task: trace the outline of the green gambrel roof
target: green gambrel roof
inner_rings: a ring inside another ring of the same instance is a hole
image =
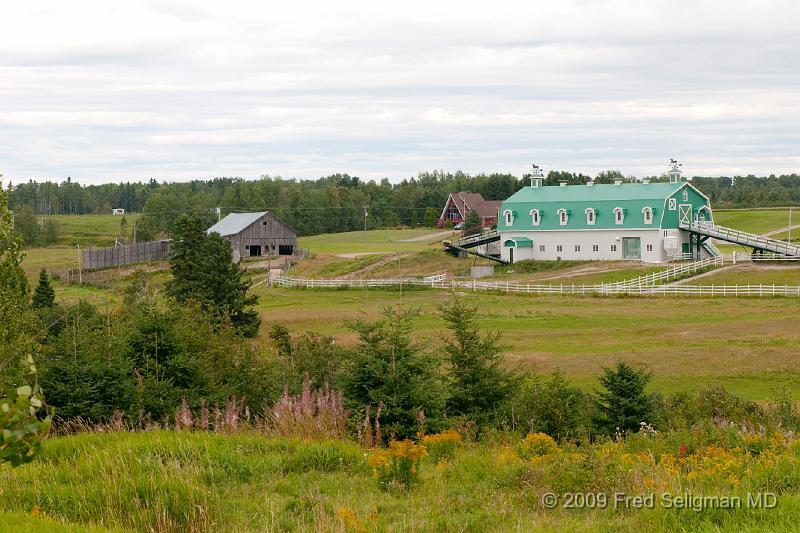
[[[625,183],[618,185],[608,184],[559,186],[525,187],[507,199],[504,204],[519,202],[533,202],[537,203],[554,202],[562,203],[569,202],[584,202],[638,200],[657,200],[659,205],[663,204],[664,200],[687,183]]]
[[[646,184],[638,183],[556,186],[525,187],[503,202],[500,208],[497,228],[499,232],[516,231],[543,231],[581,229],[594,230],[615,228],[622,229],[678,228],[678,204],[692,204],[692,214],[704,206],[709,207],[707,198],[690,184],[686,182],[670,183],[659,182]],[[623,223],[617,224],[614,214],[615,208],[620,208],[624,214]],[[648,207],[652,213],[652,224],[645,224],[643,211]],[[563,208],[567,214],[567,224],[561,225],[558,213]],[[594,224],[588,224],[586,212],[588,208],[594,210]],[[538,209],[540,220],[538,225],[533,225],[531,213]],[[670,196],[676,199],[674,209],[668,209],[667,200]],[[512,225],[507,225],[505,214],[509,210],[513,215]],[[683,199],[682,189],[687,191],[687,200]]]

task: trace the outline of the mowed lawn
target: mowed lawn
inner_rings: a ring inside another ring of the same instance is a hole
[[[309,249],[312,253],[335,254],[407,251],[423,251],[436,244],[444,237],[435,236],[443,231],[434,228],[419,228],[415,229],[391,230],[373,230],[365,232],[349,232],[326,234],[298,238],[298,247]],[[401,242],[417,237],[430,236],[430,238],[412,242]]]
[[[797,317],[800,312],[800,299],[778,298],[698,298],[660,297],[654,298],[543,297],[465,292],[462,296],[481,307],[484,328],[502,332],[509,363],[542,373],[559,368],[578,384],[588,389],[593,388],[602,369],[620,359],[647,365],[653,373],[653,389],[667,392],[722,385],[745,397],[756,399],[772,398],[776,388],[786,387],[800,400],[800,329]],[[436,343],[443,324],[436,314],[435,305],[451,297],[445,290],[308,290],[258,287],[255,292],[259,295],[263,321],[261,342],[267,345],[269,327],[276,322],[286,325],[297,335],[312,330],[336,336],[337,342],[348,346],[357,340],[343,322],[360,318],[376,319],[387,306],[400,305],[421,310],[414,333],[418,342],[427,345]]]
[[[754,285],[758,284],[771,285],[787,285],[796,286],[800,285],[800,262],[792,263],[742,263],[733,265],[697,279],[689,280],[685,284],[698,285]]]
[[[770,231],[788,227],[789,223],[789,209],[754,209],[750,210],[740,209],[734,210],[713,210],[714,222],[719,225],[735,229],[752,233],[761,234]],[[793,211],[792,223],[796,224],[800,223],[800,208]]]

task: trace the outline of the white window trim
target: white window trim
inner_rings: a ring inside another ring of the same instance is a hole
[[[557,210],[557,212],[559,220],[559,224],[562,226],[566,226],[568,223],[568,214],[566,209],[562,208],[561,208]]]
[[[668,209],[674,212],[677,208],[677,199],[673,197],[668,199]]]
[[[587,225],[595,225],[596,221],[596,213],[595,209],[591,208],[587,208],[585,211],[586,217],[586,221]],[[591,216],[591,221],[590,218],[590,214]]]
[[[541,215],[539,210],[537,209],[532,209],[530,212],[531,219],[533,227],[534,226],[539,226],[541,221]]]
[[[625,214],[623,209],[620,207],[615,207],[613,211],[614,215],[615,224],[620,225],[624,223]]]
[[[505,225],[508,226],[512,226],[513,224],[513,212],[510,210],[505,210],[503,214],[504,215]]]
[[[642,211],[643,215],[643,220],[644,224],[652,225],[653,221],[653,211],[651,207],[644,207]],[[649,219],[648,216],[648,212],[649,214]]]

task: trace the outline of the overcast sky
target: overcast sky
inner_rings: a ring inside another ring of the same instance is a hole
[[[545,168],[589,172],[612,168],[634,175],[662,173],[670,156],[680,159],[689,175],[800,172],[800,3],[795,0],[661,0],[489,1],[352,1],[294,2],[216,0],[140,1],[34,0],[2,3],[0,18],[0,171],[12,180],[70,177],[83,183],[153,178],[174,180],[223,176],[310,178],[341,172],[396,181],[432,169],[523,173],[534,161]]]

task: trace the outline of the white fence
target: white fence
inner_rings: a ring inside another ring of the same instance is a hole
[[[440,280],[426,281],[419,279],[369,279],[363,280],[351,279],[302,279],[280,276],[269,281],[272,286],[310,289],[323,288],[331,289],[348,287],[353,288],[404,287],[428,287],[436,289],[452,289],[544,295],[552,294],[575,295],[685,295],[708,296],[777,296],[800,297],[800,286],[778,285],[706,285],[640,286],[616,286],[612,284],[585,285],[569,284],[550,285],[507,281],[478,281]]]
[[[635,287],[639,288],[648,287],[652,287],[669,281],[676,280],[712,268],[719,266],[723,266],[724,261],[722,256],[715,256],[705,259],[683,264],[635,278],[609,284],[616,288],[630,288]]]

